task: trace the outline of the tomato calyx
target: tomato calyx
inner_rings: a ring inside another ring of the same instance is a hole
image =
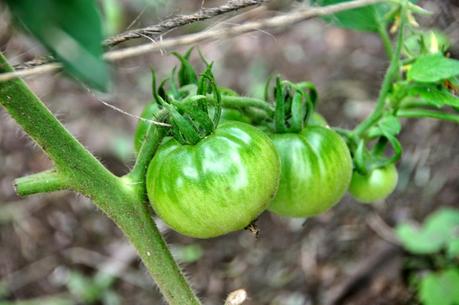
[[[287,80],[282,80],[278,75],[275,80],[272,97],[275,102],[275,111],[273,117],[273,128],[276,133],[300,133],[308,123],[309,119],[314,112],[318,95],[315,86],[309,82],[293,83]],[[270,80],[268,80],[265,89],[265,99],[270,100],[269,92]]]
[[[180,59],[182,65],[178,73],[178,88],[175,78],[175,68],[171,77],[161,82],[158,88],[156,88],[156,77],[154,73],[152,78],[153,96],[155,101],[161,108],[166,110],[168,114],[168,121],[172,126],[170,132],[173,137],[182,144],[188,144],[192,145],[197,143],[203,138],[212,133],[217,126],[219,122],[221,114],[221,95],[212,72],[212,64],[208,64],[204,72],[197,78],[194,70],[188,61],[189,51],[184,57],[177,53],[173,54]],[[212,95],[213,99],[208,99],[206,95]],[[164,89],[168,84],[169,90]]]

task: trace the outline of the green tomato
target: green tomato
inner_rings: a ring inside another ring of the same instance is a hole
[[[350,153],[343,139],[330,128],[318,126],[308,126],[299,133],[274,134],[272,138],[281,160],[281,178],[278,192],[269,209],[276,214],[293,217],[301,217],[317,215],[327,210],[338,202],[343,196],[348,188],[352,173],[352,161]]]
[[[398,181],[398,175],[396,167],[393,164],[386,167],[375,169],[366,175],[362,175],[357,172],[354,172],[349,190],[349,191],[353,198],[362,203],[370,203],[382,200],[388,197],[394,190]]]
[[[245,115],[239,111],[235,109],[229,109],[223,108],[225,109],[222,109],[220,120],[223,121],[237,121],[246,123],[250,123],[250,118]]]
[[[266,209],[270,201],[275,194],[278,186],[280,170],[279,158],[269,137],[252,126],[241,122],[227,121],[219,125],[213,133],[194,145],[182,145],[172,138],[162,145],[149,165],[146,180],[148,197],[156,213],[174,230],[188,236],[200,238],[208,238],[221,235],[244,228]]]
[[[138,120],[137,126],[135,131],[134,142],[134,148],[136,153],[138,153],[139,152],[142,145],[147,132],[148,128],[151,124],[147,122],[142,120]],[[155,113],[159,110],[159,107],[157,103],[152,102],[148,104],[147,104],[144,109],[141,115],[142,118],[150,120],[154,118]]]
[[[325,118],[320,114],[316,112],[314,112],[310,117],[307,123],[309,127],[310,126],[314,126],[312,125],[327,127],[328,125],[328,124]]]

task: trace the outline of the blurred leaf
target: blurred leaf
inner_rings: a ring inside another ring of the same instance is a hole
[[[431,214],[427,219],[425,223],[425,229],[429,231],[434,232],[446,240],[450,240],[454,235],[455,231],[459,228],[459,210],[445,208]],[[456,234],[459,234],[457,231]]]
[[[86,303],[93,303],[101,299],[104,294],[105,290],[104,288],[100,287],[95,282],[92,278],[85,276],[78,272],[71,272],[68,279],[67,284],[68,289],[72,295],[73,295],[83,302]]]
[[[424,305],[455,305],[459,304],[459,269],[452,268],[439,273],[431,273],[426,276],[421,280],[420,287],[419,295],[421,300]]]
[[[408,90],[408,96],[414,96],[422,98],[424,101],[430,104],[435,107],[440,108],[446,105],[454,107],[459,107],[459,98],[454,95],[445,88],[439,88],[435,85],[423,84],[418,84]]]
[[[439,54],[432,54],[418,57],[409,70],[407,75],[408,79],[418,81],[418,82],[433,83],[443,80],[451,78],[459,75],[459,61],[454,59],[447,58]]]
[[[196,73],[193,67],[189,62],[189,58],[193,49],[191,47],[183,56],[180,54],[176,52],[172,52],[172,54],[178,58],[181,63],[181,66],[178,72],[179,84],[180,86],[184,86],[190,84],[197,84],[198,80]]]
[[[446,52],[450,46],[449,38],[443,33],[435,30],[430,31],[424,31],[413,34],[407,37],[403,44],[403,52],[410,57],[416,57],[421,55],[432,54],[436,54]]]
[[[399,224],[396,229],[396,234],[401,241],[405,249],[413,253],[418,254],[429,254],[438,252],[441,248],[443,244],[443,240],[435,238],[437,236],[432,236],[429,232],[425,232],[422,228],[417,228],[412,225],[408,224]]]
[[[401,125],[399,119],[392,115],[389,115],[384,117],[379,121],[377,125],[371,128],[368,132],[368,136],[371,138],[381,136],[389,135],[394,136],[399,134],[401,130]]]
[[[430,215],[425,222],[423,227],[417,228],[409,224],[401,224],[397,226],[396,233],[406,250],[416,254],[432,254],[438,252],[444,247],[450,247],[448,243],[454,243],[452,247],[452,251],[455,251],[456,243],[459,236],[458,227],[459,229],[459,211],[452,209],[442,209]]]
[[[371,5],[359,8],[348,10],[334,14],[334,15],[324,17],[325,20],[337,26],[350,29],[359,31],[376,32],[378,31],[379,22],[383,19],[383,15],[387,12],[388,9],[386,5],[380,4],[375,5]],[[312,4],[323,6],[331,5],[349,1],[350,0],[312,0]]]
[[[447,253],[450,258],[454,258],[459,256],[459,238],[452,240],[448,243]]]
[[[110,36],[118,33],[122,29],[123,23],[123,9],[122,4],[120,0],[102,0],[102,4],[104,16],[104,31],[106,35]]]
[[[175,258],[179,261],[185,263],[191,263],[195,262],[201,258],[203,254],[203,250],[201,246],[197,244],[189,244],[191,245],[181,246],[172,246],[172,251],[174,255]]]
[[[75,77],[100,90],[106,90],[109,80],[108,68],[102,58],[103,50],[101,44],[103,37],[99,13],[94,0],[43,0],[39,1],[33,0],[6,0],[14,16],[18,19],[22,26],[29,30],[42,44],[46,46],[55,57],[64,64],[65,70]]]

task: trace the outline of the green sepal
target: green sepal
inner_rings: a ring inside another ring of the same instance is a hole
[[[289,131],[294,132],[300,132],[303,128],[304,123],[304,119],[308,111],[306,109],[303,104],[304,104],[304,95],[302,91],[300,91],[296,90],[293,95],[291,106],[291,121]]]
[[[209,63],[204,73],[200,77],[198,83],[198,87],[197,94],[206,96],[208,93],[212,93],[214,96],[214,102],[212,106],[214,106],[214,114],[212,120],[215,128],[217,127],[220,120],[222,109],[221,93],[219,88],[216,83],[215,79],[212,72],[213,63]]]
[[[170,123],[172,124],[172,131],[175,139],[184,145],[189,144],[193,145],[199,142],[201,138],[192,123],[177,111],[174,106],[171,105],[164,102],[164,106],[168,111]]]
[[[283,133],[287,131],[287,127],[285,121],[286,117],[285,110],[285,94],[283,90],[283,88],[280,77],[278,76],[277,75],[275,82],[275,90],[274,88],[276,104],[274,118],[275,130],[279,133]]]
[[[356,171],[364,175],[368,174],[368,170],[366,164],[367,155],[368,153],[366,149],[365,143],[363,139],[361,139],[358,144],[353,156],[354,163],[354,167]]]
[[[178,78],[180,86],[184,86],[190,84],[196,84],[198,80],[197,74],[196,73],[192,65],[190,64],[189,59],[193,48],[190,48],[183,56],[180,54],[176,52],[172,52],[173,55],[180,61],[181,65],[181,66],[178,72]]]
[[[214,126],[212,121],[209,117],[207,107],[207,100],[205,96],[199,95],[194,95],[196,96],[189,97],[185,100],[173,103],[177,108],[179,112],[186,118],[189,118],[190,123],[193,125],[201,137],[204,137],[210,134],[214,130]]]

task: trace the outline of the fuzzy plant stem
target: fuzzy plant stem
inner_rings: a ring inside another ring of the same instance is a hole
[[[24,130],[46,153],[54,163],[55,169],[16,180],[16,187],[19,194],[23,195],[65,189],[71,189],[88,197],[109,217],[115,222],[136,248],[146,267],[155,281],[169,305],[197,305],[201,304],[193,292],[173,258],[165,242],[151,216],[145,198],[144,182],[140,182],[139,178],[146,170],[145,160],[136,166],[132,175],[117,177],[110,172],[74,137],[66,129],[27,86],[21,79],[0,82],[0,103]],[[152,150],[144,156],[152,155],[162,138],[161,133],[153,126],[146,136],[157,142],[148,144]],[[11,72],[12,68],[8,64],[6,59],[0,52],[0,72]]]
[[[356,127],[353,132],[355,136],[359,137],[372,126],[379,121],[383,114],[387,96],[392,87],[393,82],[395,78],[399,72],[400,64],[400,58],[401,50],[403,43],[403,34],[405,22],[404,18],[402,16],[398,35],[397,37],[395,49],[392,55],[391,59],[390,64],[384,77],[382,85],[380,90],[375,108],[370,116],[369,116]]]

